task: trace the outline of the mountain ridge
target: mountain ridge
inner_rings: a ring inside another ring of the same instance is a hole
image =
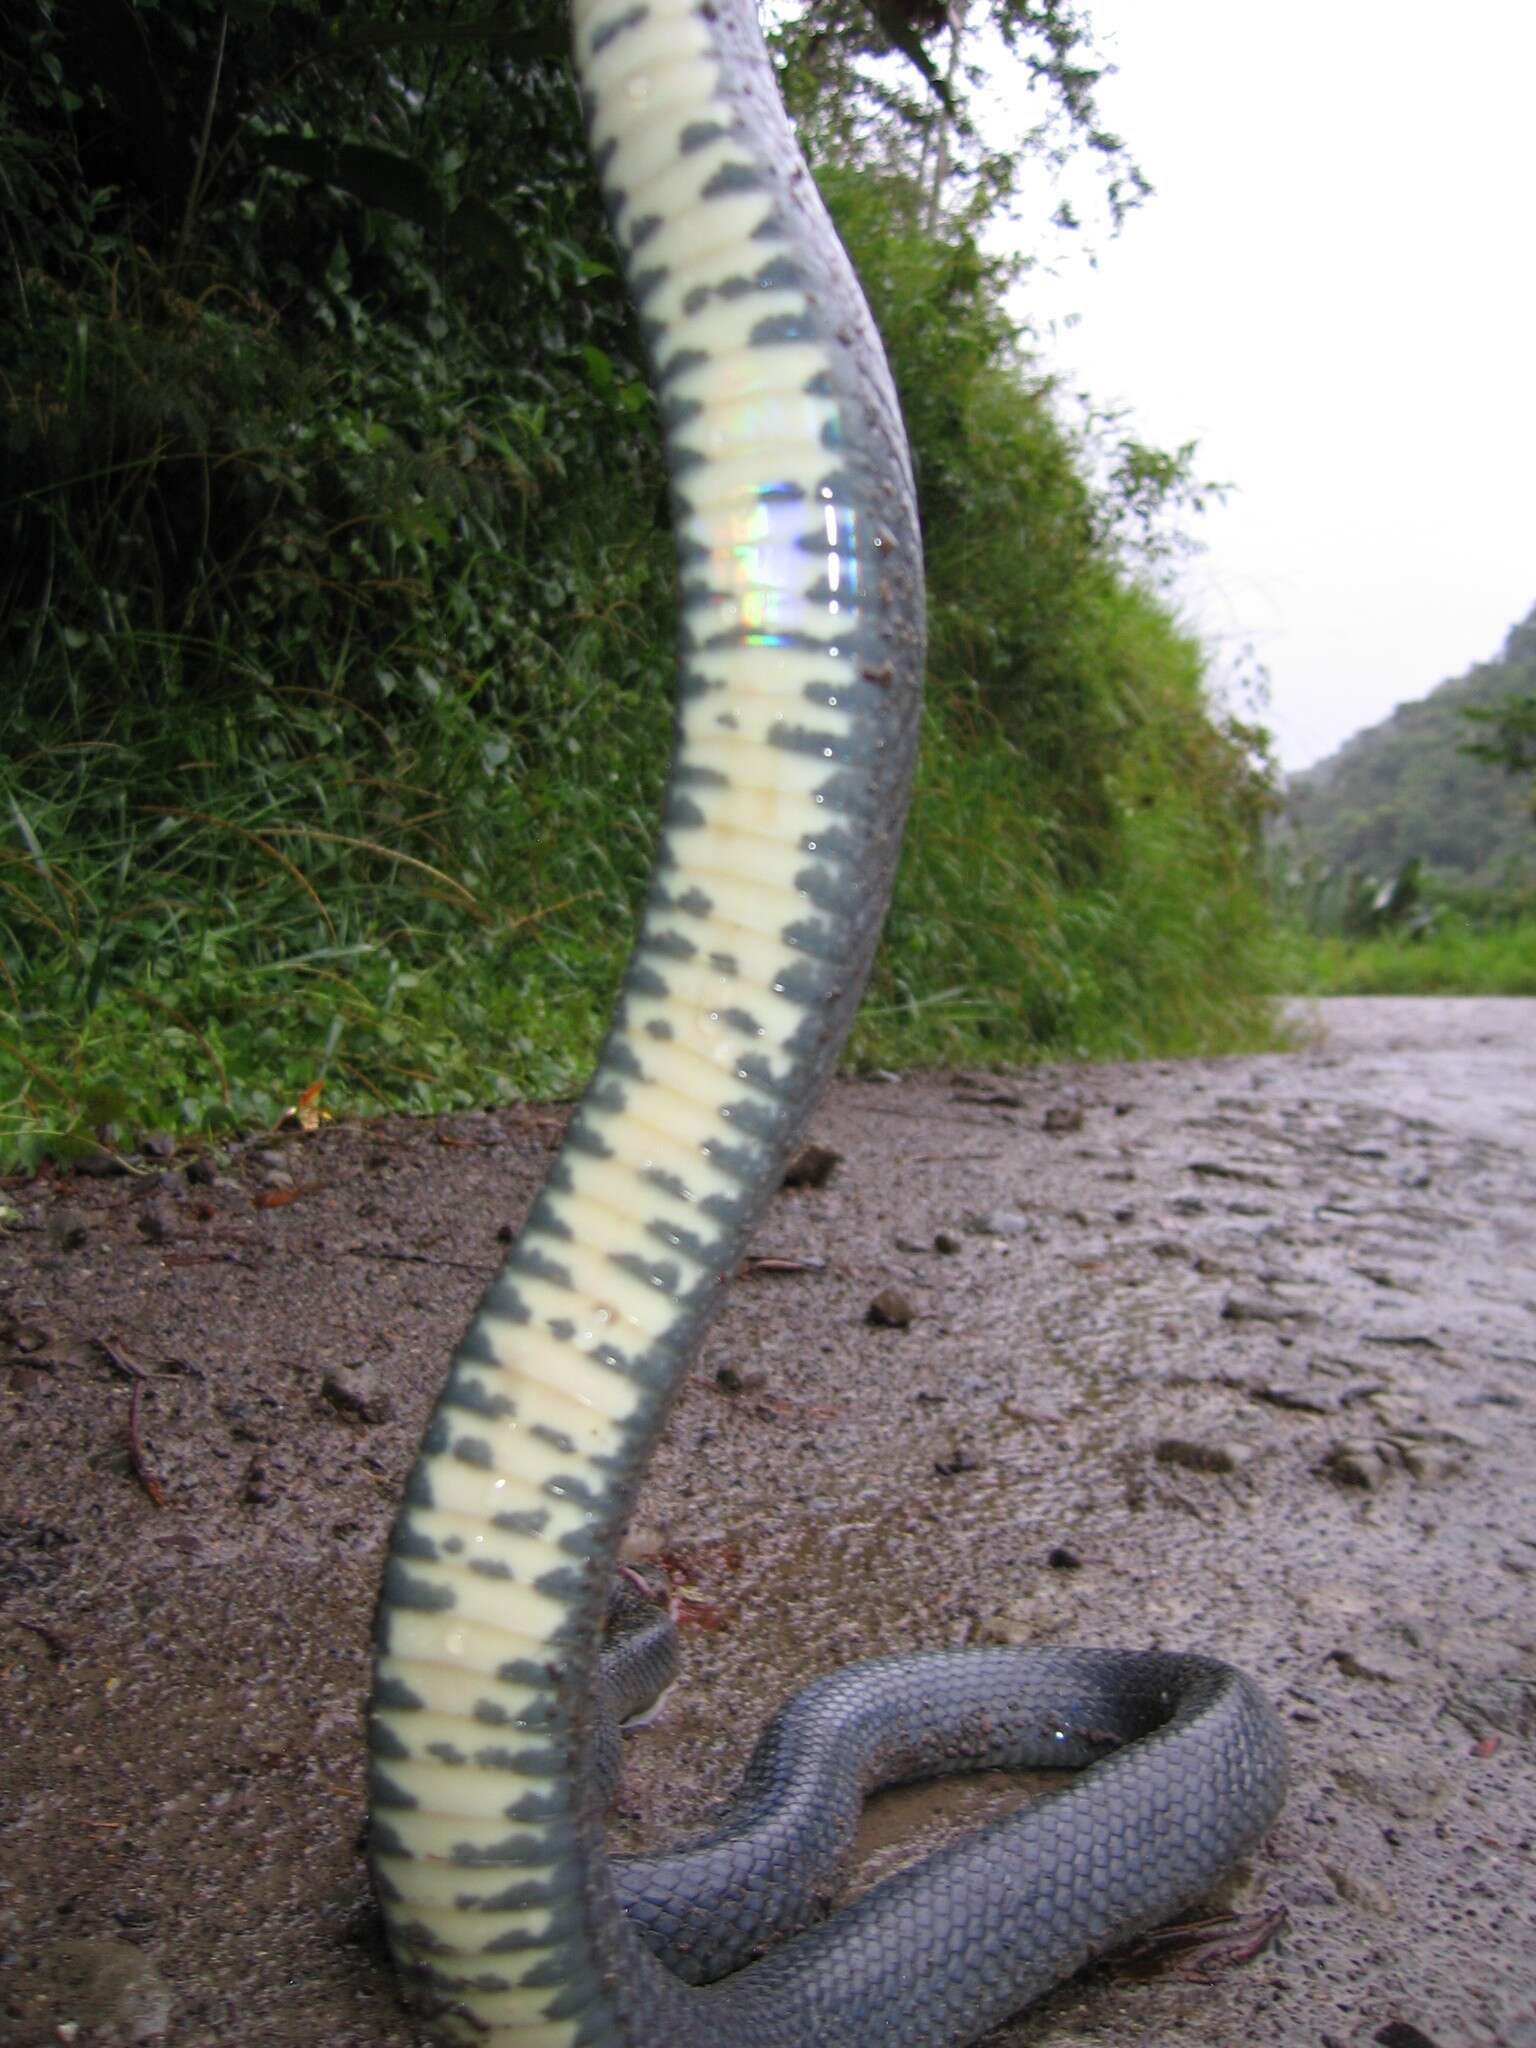
[[[1414,859],[1448,879],[1487,887],[1536,879],[1536,817],[1530,780],[1459,751],[1477,732],[1460,713],[1496,702],[1511,693],[1536,694],[1536,611],[1536,606],[1510,630],[1498,656],[1438,685],[1355,735],[1322,761],[1285,778],[1275,841],[1293,862],[1389,875]]]

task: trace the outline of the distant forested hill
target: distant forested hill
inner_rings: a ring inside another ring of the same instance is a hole
[[[1459,748],[1478,733],[1459,713],[1515,693],[1536,693],[1536,613],[1535,609],[1510,631],[1500,656],[1438,686],[1421,700],[1399,706],[1387,720],[1361,732],[1319,765],[1288,779],[1279,839],[1298,856],[1331,869],[1363,869],[1385,877],[1416,856],[1444,876],[1482,884],[1536,877],[1536,828],[1531,780],[1467,757]]]

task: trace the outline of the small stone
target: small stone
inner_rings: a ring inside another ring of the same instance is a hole
[[[1320,1393],[1307,1386],[1275,1382],[1254,1383],[1250,1390],[1254,1398],[1267,1404],[1290,1411],[1321,1414],[1333,1412],[1337,1404],[1332,1396]]]
[[[1254,1452],[1250,1447],[1235,1441],[1196,1441],[1166,1436],[1155,1445],[1154,1456],[1159,1464],[1210,1474],[1228,1474],[1236,1472],[1253,1460]]]
[[[1014,1210],[995,1210],[976,1214],[966,1219],[966,1230],[972,1234],[1011,1239],[1027,1236],[1033,1232],[1034,1226],[1030,1218],[1022,1212]]]
[[[941,1229],[935,1232],[933,1240],[933,1249],[940,1254],[951,1256],[958,1254],[963,1248],[963,1238],[953,1230]]]
[[[865,1319],[871,1326],[901,1329],[909,1327],[915,1318],[915,1310],[906,1296],[896,1288],[886,1288],[876,1295],[867,1308]]]
[[[1042,1129],[1048,1133],[1063,1134],[1080,1130],[1084,1122],[1083,1108],[1078,1104],[1061,1103],[1051,1105],[1045,1110],[1042,1120]]]
[[[807,1143],[798,1150],[788,1164],[783,1174],[782,1185],[787,1188],[811,1187],[819,1188],[827,1185],[842,1162],[842,1155],[832,1148],[814,1143]]]
[[[1464,1456],[1445,1448],[1411,1442],[1398,1442],[1396,1446],[1404,1468],[1416,1484],[1423,1486],[1439,1485],[1464,1473],[1467,1461]]]
[[[101,1149],[71,1162],[71,1171],[78,1176],[89,1178],[111,1178],[125,1176],[129,1170],[127,1162],[113,1151]]]
[[[189,1184],[195,1186],[211,1186],[217,1177],[217,1167],[213,1160],[205,1156],[200,1156],[190,1161],[185,1170],[185,1177]]]
[[[1325,1456],[1321,1470],[1339,1484],[1373,1491],[1386,1476],[1391,1459],[1387,1446],[1383,1443],[1356,1439],[1342,1442],[1332,1447]]]
[[[176,1222],[175,1210],[170,1202],[156,1199],[145,1204],[138,1217],[138,1230],[151,1243],[163,1243],[175,1234]]]
[[[322,1381],[322,1394],[341,1412],[371,1425],[381,1424],[394,1418],[395,1406],[392,1394],[383,1386],[378,1368],[362,1363],[328,1369]]]
[[[64,1252],[73,1252],[83,1249],[90,1241],[90,1228],[83,1213],[71,1208],[58,1208],[49,1217],[49,1235],[57,1249]]]
[[[1410,1660],[1383,1651],[1345,1648],[1330,1652],[1330,1659],[1347,1677],[1386,1684],[1411,1685],[1421,1676],[1420,1670]]]
[[[166,1133],[147,1133],[140,1136],[139,1149],[144,1156],[160,1160],[167,1160],[173,1158],[177,1149],[176,1140]]]
[[[1221,1311],[1221,1319],[1232,1322],[1246,1322],[1272,1324],[1280,1324],[1290,1319],[1291,1311],[1282,1303],[1257,1298],[1230,1296],[1224,1301]]]
[[[1326,1864],[1323,1869],[1340,1898],[1346,1903],[1381,1918],[1390,1918],[1397,1908],[1390,1893],[1362,1871]]]

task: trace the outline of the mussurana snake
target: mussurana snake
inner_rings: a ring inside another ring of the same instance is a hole
[[[371,1712],[371,1860],[397,1963],[413,2002],[444,2038],[504,2048],[949,2048],[971,2041],[1097,1953],[1195,1899],[1264,1833],[1283,1794],[1284,1750],[1278,1722],[1247,1678],[1196,1656],[1087,1650],[935,1652],[853,1666],[807,1688],[768,1731],[737,1808],[694,1853],[611,1869],[603,1851],[596,1666],[619,1542],[649,1451],[721,1288],[832,1064],[867,974],[900,842],[924,662],[922,565],[909,460],[891,380],[865,304],[789,131],[749,0],[574,0],[575,55],[609,214],[647,337],[667,438],[681,588],[677,742],[660,844],[634,954],[597,1070],[519,1240],[461,1342],[406,1491],[385,1576]],[[1092,1765],[1057,1791],[866,1893],[854,1906],[752,1961],[777,1930],[802,1918],[804,1877],[838,1855],[871,1783],[988,1763]]]

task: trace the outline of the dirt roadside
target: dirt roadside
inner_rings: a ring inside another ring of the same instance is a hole
[[[779,1196],[707,1346],[647,1487],[645,1526],[690,1601],[686,1683],[655,1728],[629,1745],[620,1838],[676,1835],[724,1796],[765,1713],[798,1682],[848,1657],[907,1646],[996,1641],[1147,1643],[1217,1651],[1262,1679],[1289,1726],[1294,1789],[1236,1905],[1287,1908],[1286,1927],[1257,1959],[1193,1976],[1102,1965],[993,2037],[1000,2048],[1536,2047],[1536,1002],[1368,1001],[1320,1005],[1322,1044],[1291,1056],[845,1082],[814,1129],[842,1158],[828,1185]],[[15,1214],[0,1240],[0,2045],[420,2048],[394,2002],[361,1866],[361,1725],[369,1609],[391,1507],[446,1354],[558,1136],[558,1116],[530,1111],[260,1140],[232,1151],[210,1180],[165,1172],[0,1189]],[[868,1816],[865,1875],[1015,1797],[988,1783],[887,1796]]]

